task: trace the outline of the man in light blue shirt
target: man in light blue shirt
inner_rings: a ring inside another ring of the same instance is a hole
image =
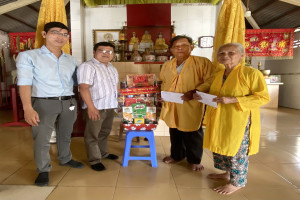
[[[45,186],[49,184],[49,172],[51,168],[49,151],[50,147],[49,139],[55,126],[57,137],[58,158],[61,166],[69,166],[75,168],[82,168],[83,164],[79,162],[72,160],[72,155],[70,150],[71,134],[73,130],[73,125],[77,116],[77,103],[74,97],[73,88],[74,83],[73,78],[76,67],[76,63],[75,58],[70,55],[66,54],[62,51],[62,47],[67,43],[69,36],[69,32],[68,27],[59,22],[50,22],[45,25],[42,35],[45,39],[45,45],[38,49],[31,50],[20,53],[17,58],[18,83],[21,100],[23,105],[25,121],[32,126],[32,134],[34,141],[34,157],[37,167],[38,176],[34,183],[39,186]]]

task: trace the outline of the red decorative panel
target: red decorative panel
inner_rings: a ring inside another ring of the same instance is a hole
[[[130,95],[145,94],[149,94],[160,93],[159,88],[158,86],[148,86],[146,87],[132,88],[120,89],[121,94],[124,95]]]
[[[15,54],[17,55],[20,52],[34,48],[35,38],[35,32],[17,32],[13,33],[9,33],[10,43],[11,56]]]
[[[128,5],[127,6],[127,25],[130,26],[170,26],[171,24],[171,4],[130,4]]]
[[[293,49],[294,33],[294,29],[250,29],[246,30],[245,39],[245,49],[247,56],[252,57],[261,57],[270,58],[293,59]]]
[[[13,33],[9,33],[10,45],[10,52],[11,56],[15,55],[17,56],[19,52],[22,52],[27,50],[34,49],[35,38],[36,32],[11,32]],[[71,45],[71,37],[69,37],[69,42]],[[72,56],[72,49],[70,49],[70,53]],[[69,35],[71,36],[71,34],[69,31]]]

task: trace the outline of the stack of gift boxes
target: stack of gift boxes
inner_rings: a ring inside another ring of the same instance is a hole
[[[125,130],[152,130],[156,128],[157,124],[157,113],[161,108],[156,106],[158,106],[157,99],[160,92],[160,88],[159,84],[156,80],[155,74],[145,74],[141,75],[135,74],[128,74],[126,77],[126,82],[120,82],[120,90],[119,103],[122,108],[123,126]]]

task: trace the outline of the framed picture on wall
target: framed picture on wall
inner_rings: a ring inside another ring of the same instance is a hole
[[[201,36],[203,37],[199,37],[198,40],[198,46],[201,48],[212,48],[214,44],[214,37],[212,36]]]
[[[119,35],[121,31],[120,29],[109,29],[107,30],[93,30],[93,38],[94,44],[99,43],[97,42],[102,42],[106,41],[107,42],[119,40]]]

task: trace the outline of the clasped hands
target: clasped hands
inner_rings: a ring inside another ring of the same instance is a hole
[[[235,98],[237,97],[217,97],[212,100],[212,101],[217,103],[226,104],[236,103],[239,101]],[[201,96],[199,94],[195,93],[194,92],[193,97],[194,99],[198,100],[202,100]]]

